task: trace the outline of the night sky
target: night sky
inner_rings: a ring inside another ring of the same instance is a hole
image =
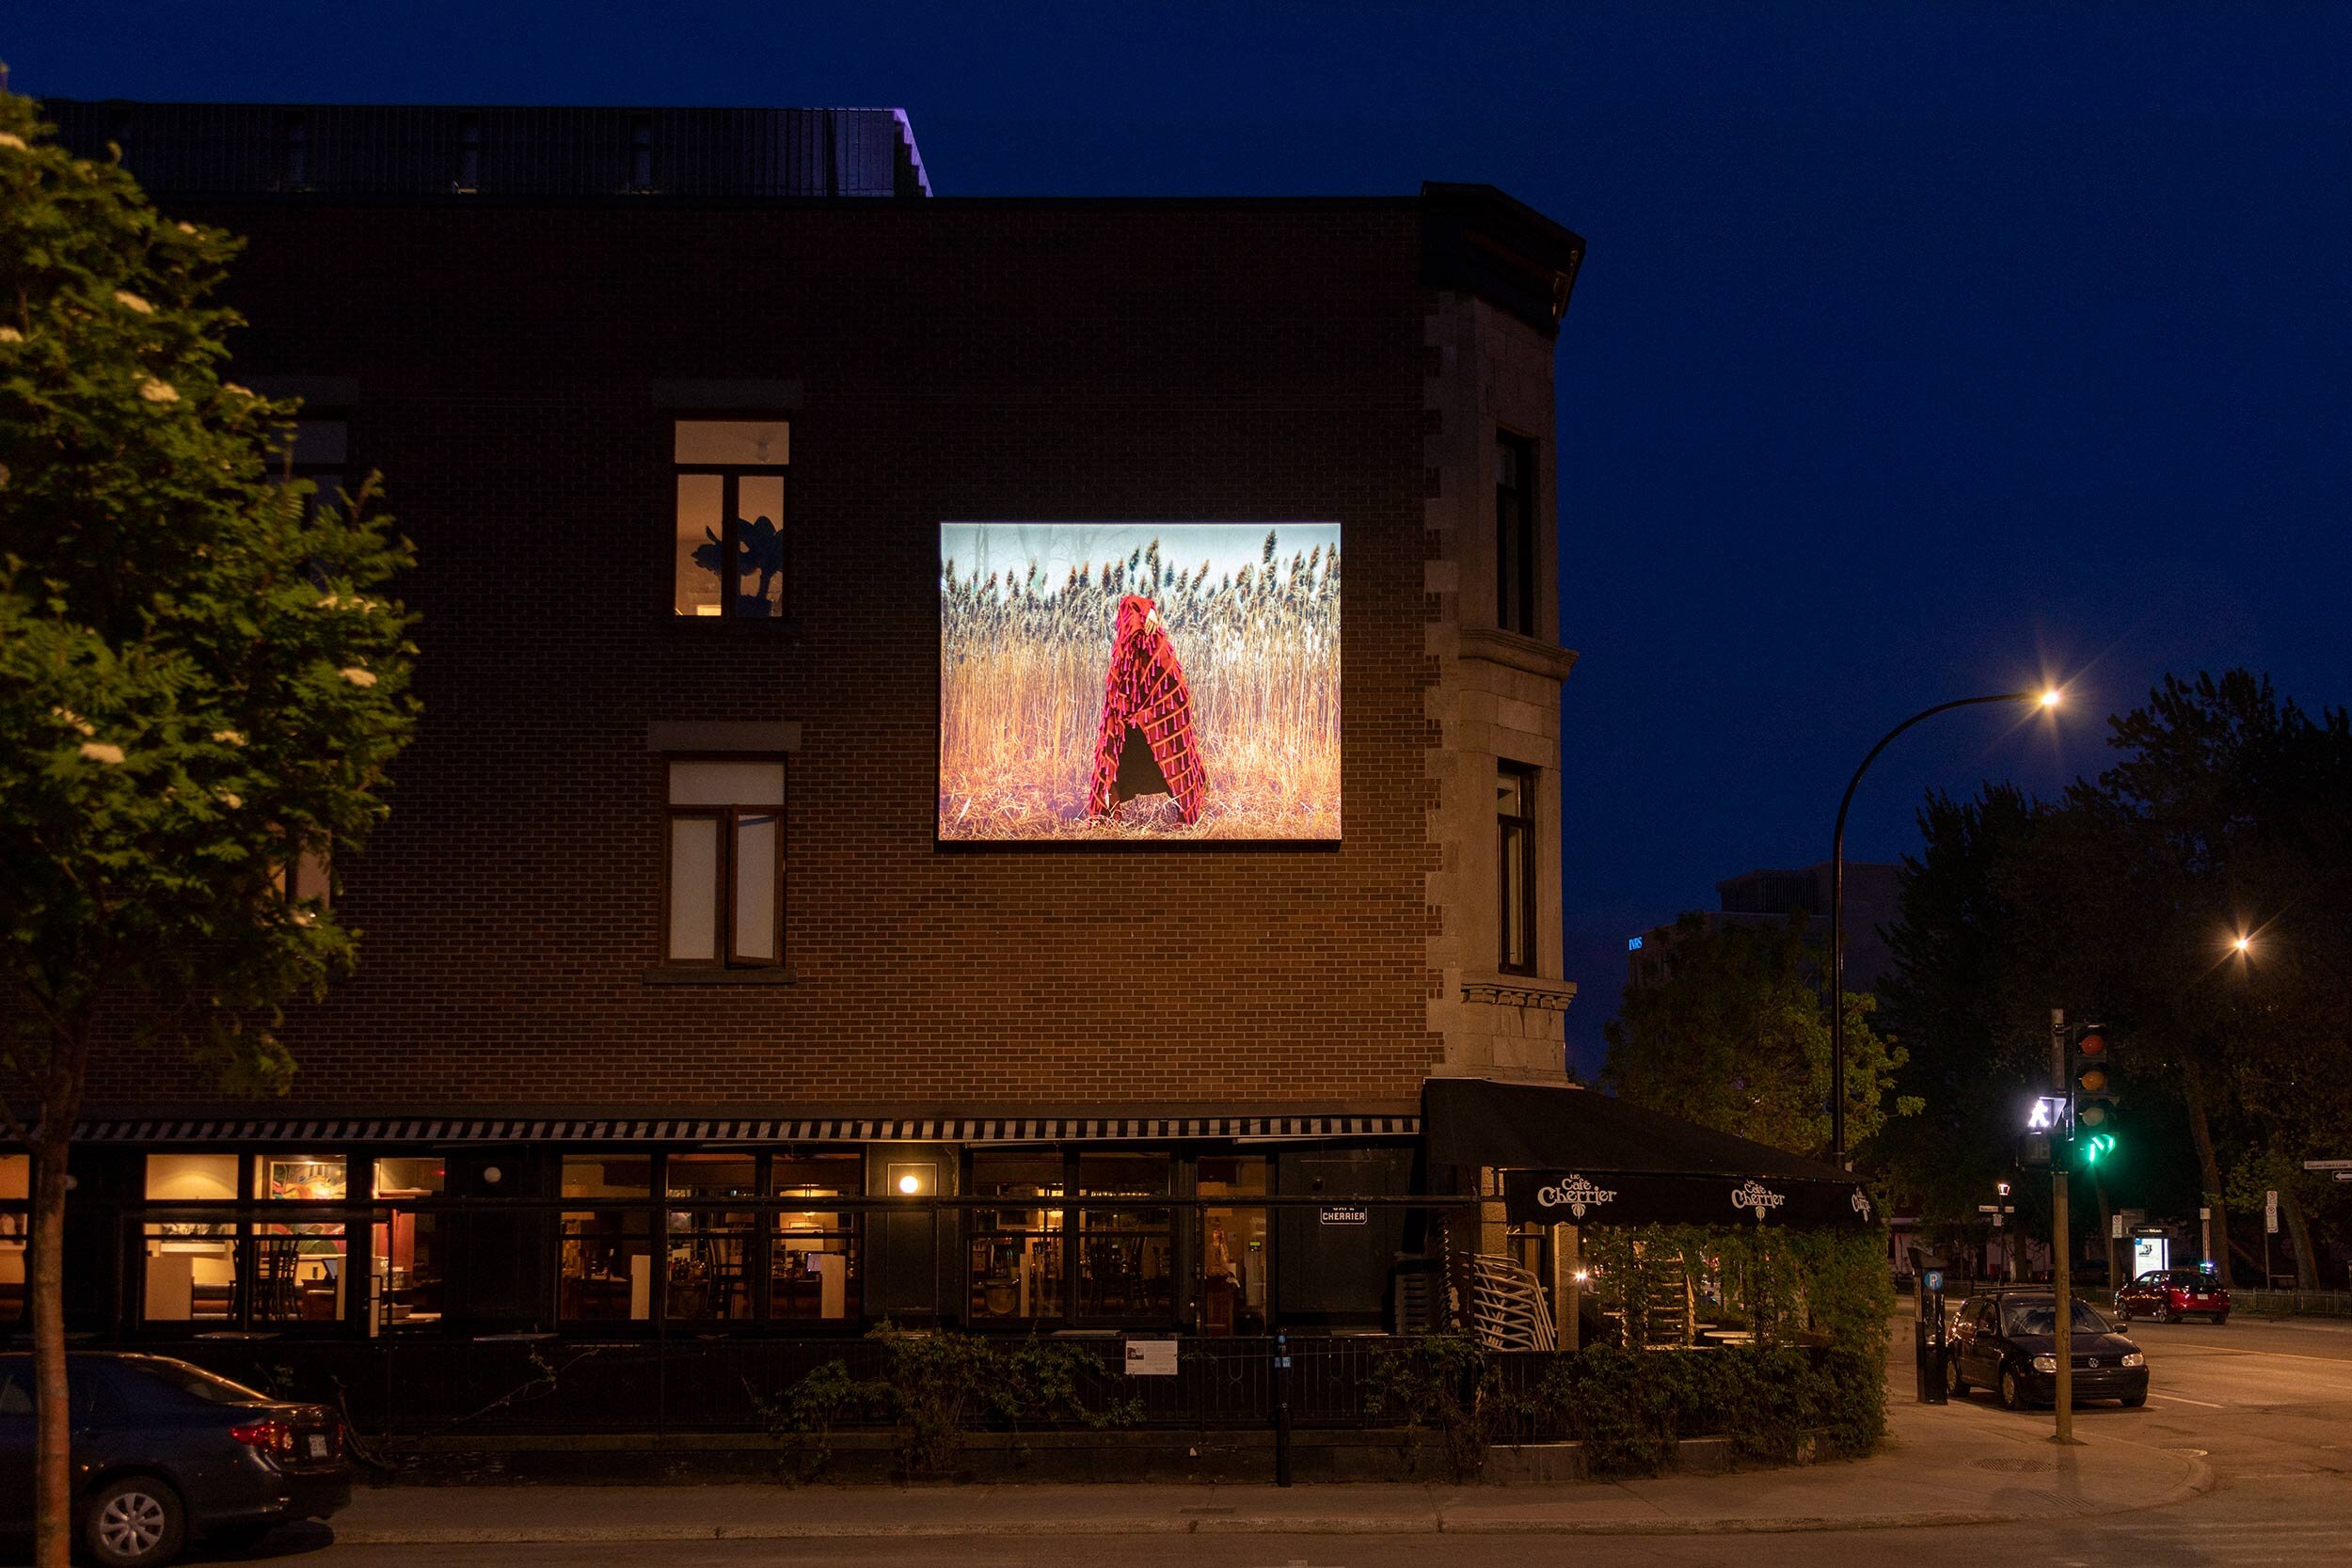
[[[1711,908],[1721,877],[1825,859],[1837,791],[1877,734],[1931,701],[2063,678],[2073,700],[2056,727],[1984,709],[1931,721],[1874,768],[1849,829],[1853,857],[1892,859],[1912,847],[1921,792],[2008,776],[2042,791],[2102,764],[2105,713],[2137,701],[2163,672],[2251,665],[2311,707],[2352,699],[2344,595],[2352,566],[2352,6],[1326,6],[215,5],[14,7],[0,50],[21,92],[173,100],[905,106],[940,195],[1403,194],[1425,179],[1494,182],[1589,239],[1560,356],[1563,640],[1583,656],[1565,691],[1565,855],[1571,1050],[1591,1067],[1622,977],[1626,937],[1687,908]]]

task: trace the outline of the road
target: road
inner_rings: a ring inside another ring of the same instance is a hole
[[[252,1558],[301,1568],[379,1568],[427,1563],[445,1568],[712,1568],[771,1563],[803,1568],[1064,1568],[1107,1562],[1130,1568],[1412,1568],[1453,1563],[1500,1563],[1525,1568],[1879,1568],[1897,1553],[1917,1561],[1969,1561],[2007,1568],[2329,1568],[2352,1562],[2352,1323],[2236,1319],[2228,1323],[2133,1324],[2153,1369],[2150,1404],[2136,1412],[2102,1405],[2077,1414],[2084,1427],[2202,1454],[2217,1475],[2213,1491],[2170,1508],[2058,1524],[1688,1536],[1131,1535],[1040,1540],[962,1539],[395,1547],[334,1543],[325,1529],[283,1533]],[[1979,1394],[1971,1416],[2047,1427],[2049,1413],[2005,1415]],[[628,1490],[613,1490],[615,1513],[627,1511]]]

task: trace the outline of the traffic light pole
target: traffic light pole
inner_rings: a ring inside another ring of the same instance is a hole
[[[2072,1400],[2072,1357],[2071,1242],[2068,1173],[2064,1164],[2072,1150],[2070,1139],[2065,1153],[2053,1158],[2052,1166],[2055,1408],[2056,1419],[2053,1442],[2074,1445]],[[2054,1087],[2064,1096],[2071,1088],[2064,1009],[2056,1007],[2050,1011]]]

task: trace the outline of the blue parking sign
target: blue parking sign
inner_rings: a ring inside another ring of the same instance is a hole
[[[1945,1275],[1943,1270],[1932,1269],[1926,1272],[1925,1278],[1927,1291],[1941,1293],[1945,1287]]]

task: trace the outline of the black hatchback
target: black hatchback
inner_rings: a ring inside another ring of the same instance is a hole
[[[2058,1345],[2055,1296],[2046,1292],[2006,1291],[1968,1300],[1959,1313],[1945,1359],[1947,1393],[1960,1398],[1972,1386],[1992,1387],[2008,1409],[2055,1402]],[[2073,1298],[2068,1340],[2074,1402],[2115,1399],[2129,1408],[2146,1403],[2149,1378],[2144,1354],[2134,1341],[2119,1334],[2083,1300]]]
[[[350,1502],[351,1476],[342,1423],[334,1412],[322,1406],[280,1402],[183,1361],[151,1354],[76,1354],[68,1356],[75,1536],[90,1560],[112,1568],[146,1568],[171,1560],[192,1537],[225,1545],[249,1544],[280,1523],[328,1516]],[[0,1531],[29,1532],[35,1449],[33,1378],[29,1355],[0,1355]]]

